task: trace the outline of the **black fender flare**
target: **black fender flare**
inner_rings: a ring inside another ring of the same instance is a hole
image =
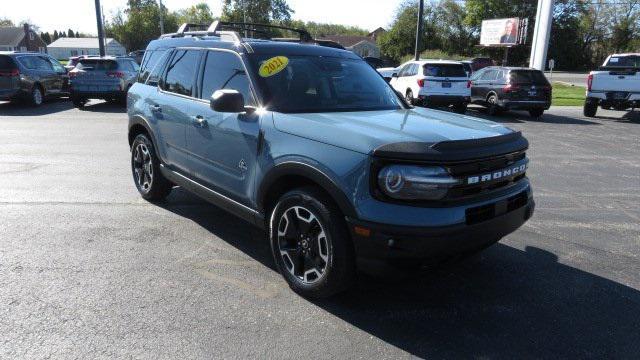
[[[269,188],[273,185],[280,179],[286,176],[297,176],[305,178],[317,184],[333,198],[345,217],[357,218],[357,214],[355,208],[346,195],[335,182],[330,177],[320,170],[313,166],[305,163],[294,161],[285,161],[277,165],[268,171],[263,178],[257,192],[257,203],[259,211],[267,216],[265,213],[265,201],[267,198]]]

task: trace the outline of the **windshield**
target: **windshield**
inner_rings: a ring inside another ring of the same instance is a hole
[[[640,68],[640,56],[621,56],[619,57],[611,57],[608,61],[605,66],[608,67],[621,67],[636,68]]]
[[[320,56],[288,56],[258,55],[251,61],[261,89],[265,97],[265,104],[270,110],[285,113],[299,113],[388,110],[402,108],[401,102],[393,90],[377,72],[363,60]]]

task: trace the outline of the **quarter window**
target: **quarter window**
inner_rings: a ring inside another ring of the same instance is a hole
[[[197,67],[200,54],[199,50],[177,50],[169,63],[164,81],[159,85],[163,90],[186,96],[192,96],[194,91],[194,77]]]
[[[218,51],[209,51],[207,54],[201,88],[202,89],[200,97],[203,99],[209,99],[216,90],[227,89],[231,89],[236,90],[242,94],[247,105],[253,105],[254,103],[250,88],[250,84],[244,67],[238,56],[230,52]]]

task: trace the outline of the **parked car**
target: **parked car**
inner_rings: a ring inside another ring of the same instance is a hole
[[[69,58],[67,63],[65,67],[68,71],[72,70],[77,64],[80,59],[91,58],[99,58],[99,55],[82,55],[78,56],[73,56]]]
[[[545,76],[541,71],[529,68],[507,67],[487,67],[475,73],[471,78],[471,92],[472,102],[487,107],[489,114],[495,115],[504,110],[527,110],[532,117],[539,117],[551,106],[552,88]]]
[[[132,85],[136,81],[138,74],[139,66],[132,58],[124,57],[120,58],[108,57],[92,58],[81,58],[74,69],[69,74],[71,81],[71,96],[74,106],[82,108],[89,99],[103,99],[109,101],[116,101],[125,102],[127,92]]]
[[[388,67],[384,68],[380,68],[376,69],[383,77],[385,81],[390,82],[393,76],[393,74],[397,74],[399,70],[399,68],[395,67]]]
[[[527,175],[527,140],[518,132],[486,120],[408,106],[368,64],[352,52],[318,45],[311,42],[292,43],[242,38],[239,32],[219,31],[219,23],[213,23],[207,32],[189,32],[186,25],[181,31],[150,42],[139,80],[128,93],[129,141],[131,148],[131,167],[135,186],[145,200],[164,200],[176,184],[267,231],[276,266],[293,290],[307,297],[325,297],[346,289],[354,282],[358,258],[373,261],[412,263],[439,256],[479,251],[520,227],[533,213],[534,203]]]
[[[420,60],[418,61],[410,61],[400,66],[399,72],[392,77],[390,84],[394,89],[404,96],[408,103],[430,107],[435,106],[452,106],[457,113],[464,113],[470,100],[470,83],[463,66],[460,62],[445,60]]]
[[[0,52],[0,100],[7,100],[11,101],[24,100],[28,101],[31,105],[38,106],[47,98],[52,97],[68,96],[69,92],[69,80],[67,72],[61,63],[46,54],[21,52]]]
[[[640,53],[629,53],[625,54],[614,54],[609,56],[598,70],[590,72],[587,81],[587,92],[583,111],[585,116],[590,117],[595,117],[598,106],[605,109],[624,110],[640,107]]]
[[[496,65],[492,59],[483,57],[476,57],[471,60],[471,65],[473,73],[474,72],[484,68],[487,67]]]
[[[460,62],[462,63],[462,64],[468,77],[471,77],[474,71],[473,68],[473,64],[471,60],[464,60]]]
[[[128,57],[132,58],[137,62],[135,63],[141,64],[143,56],[144,56],[144,50],[137,50],[130,52],[128,55]]]

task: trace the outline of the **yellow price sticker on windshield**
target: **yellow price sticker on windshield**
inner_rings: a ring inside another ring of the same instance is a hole
[[[259,75],[262,77],[269,77],[274,75],[278,73],[286,68],[289,62],[288,58],[284,56],[277,56],[272,58],[268,59],[260,66],[259,71]]]

